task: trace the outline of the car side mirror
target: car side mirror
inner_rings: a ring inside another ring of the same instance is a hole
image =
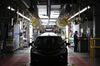
[[[29,46],[32,46],[32,43],[29,43]]]
[[[66,43],[66,45],[70,45],[70,43]]]
[[[70,43],[68,43],[65,41],[63,42],[67,45],[70,45]]]
[[[34,42],[33,40],[30,44],[29,42],[29,46],[33,46]]]

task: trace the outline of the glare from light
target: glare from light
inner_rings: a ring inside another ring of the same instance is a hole
[[[88,6],[86,7],[75,14],[68,19],[69,20],[70,20],[78,15],[91,8],[92,7]]]
[[[67,37],[66,41],[68,42],[68,36],[69,38],[68,33],[68,26],[66,26],[66,39]]]
[[[83,33],[83,28],[81,28],[81,33]]]
[[[8,6],[7,8],[10,9],[12,7]]]
[[[15,11],[15,9],[10,7],[9,5],[7,8],[12,11]]]
[[[22,21],[20,21],[20,30],[22,30]]]
[[[26,19],[29,21],[31,21],[31,20],[19,12],[17,10],[17,14]]]
[[[32,42],[33,36],[33,26],[31,25],[30,24],[29,28],[30,26],[29,31],[30,43]]]

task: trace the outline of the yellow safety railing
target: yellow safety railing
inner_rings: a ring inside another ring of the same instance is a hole
[[[90,60],[91,64],[94,64],[95,58],[95,50],[96,48],[100,48],[100,46],[96,46],[95,43],[96,40],[100,40],[100,38],[90,38],[90,47],[89,45],[90,51]]]

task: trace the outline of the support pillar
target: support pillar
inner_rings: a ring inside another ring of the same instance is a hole
[[[94,37],[96,38],[100,38],[100,6],[99,8],[100,4],[99,2],[96,2],[94,6],[94,25],[93,23],[94,27]],[[99,57],[98,56],[100,57],[100,48],[95,48],[95,57]],[[95,40],[95,46],[100,46],[100,40],[98,39],[99,40]]]

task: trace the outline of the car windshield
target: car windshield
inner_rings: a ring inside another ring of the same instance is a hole
[[[55,48],[60,47],[63,43],[63,41],[61,37],[59,36],[41,36],[37,37],[36,41],[34,43],[35,46],[39,48]]]

